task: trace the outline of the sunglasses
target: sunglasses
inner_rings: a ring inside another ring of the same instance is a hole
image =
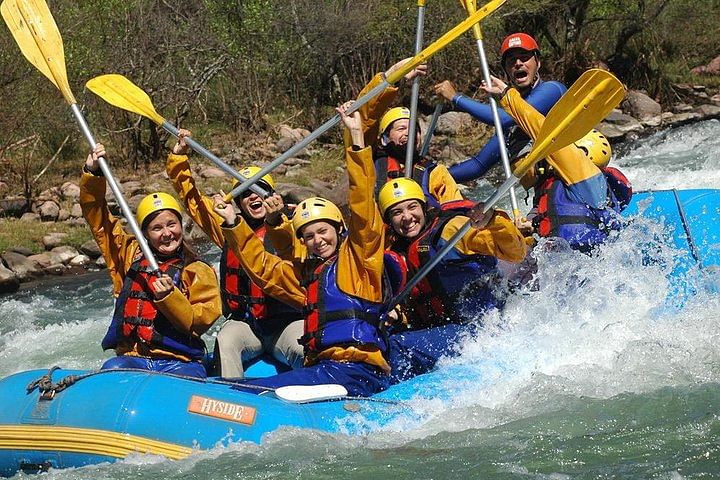
[[[523,63],[525,63],[535,56],[533,52],[519,52],[513,53],[507,55],[505,59],[505,64],[510,65],[514,64],[518,59]]]

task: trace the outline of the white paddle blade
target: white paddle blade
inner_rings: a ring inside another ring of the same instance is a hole
[[[348,395],[348,391],[344,386],[337,384],[323,384],[321,385],[298,385],[279,387],[274,392],[277,397],[285,401],[292,403],[303,403],[343,398]]]
[[[59,89],[69,104],[75,104],[76,101],[69,87],[66,70],[63,43],[60,33],[46,2],[42,0],[5,0],[0,7],[0,12],[21,51],[28,61],[32,64]]]

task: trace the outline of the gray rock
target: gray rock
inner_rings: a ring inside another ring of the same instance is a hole
[[[644,120],[641,120],[641,124],[645,127],[649,127],[651,128],[658,127],[662,124],[663,120],[662,115],[660,114],[653,117],[648,118]]]
[[[63,263],[59,254],[54,252],[43,252],[43,253],[32,256],[28,258],[38,263],[44,272],[50,274],[59,275],[68,269]]]
[[[683,113],[692,111],[693,107],[691,105],[684,103],[677,103],[672,106],[672,109],[673,113]]]
[[[0,293],[10,293],[14,292],[18,290],[20,286],[20,280],[16,274],[10,270],[0,263]]]
[[[23,214],[21,218],[19,218],[23,221],[33,222],[36,221],[40,221],[40,215],[36,213],[30,212],[26,212],[28,213]]]
[[[45,201],[39,206],[38,210],[41,220],[46,221],[57,221],[60,211],[60,207],[56,202],[51,200],[52,201]]]
[[[18,277],[22,283],[42,274],[42,272],[37,263],[33,262],[30,258],[18,253],[12,252],[5,252],[2,256],[3,263],[18,276]]]
[[[146,195],[144,193],[142,194],[135,195],[131,197],[126,197],[128,205],[133,212],[137,211],[137,207],[141,201]]]
[[[660,104],[641,91],[633,90],[629,90],[625,99],[622,103],[622,109],[632,116],[642,121],[644,121],[660,115],[662,110]]]
[[[672,116],[668,121],[670,126],[676,126],[681,125],[695,121],[701,119],[701,114],[694,112],[684,112],[682,113],[677,113]]]
[[[61,263],[66,264],[75,257],[81,254],[73,247],[66,245],[62,245],[64,246],[59,246],[52,249],[50,253],[56,253]]]
[[[107,265],[105,260],[104,257],[100,256],[95,262],[95,265],[100,268],[102,269],[107,268]]]
[[[275,147],[277,151],[283,153],[290,149],[295,143],[295,142],[292,138],[282,137],[276,142]]]
[[[720,116],[720,106],[713,105],[709,104],[705,104],[698,106],[695,110],[696,113],[700,114],[702,118],[711,118]]]
[[[69,266],[76,267],[83,267],[90,264],[91,260],[89,256],[81,254],[80,254],[71,259],[69,263],[68,262]]]
[[[20,254],[27,257],[33,254],[33,252],[31,249],[24,247],[12,247],[9,251],[14,252]]]
[[[620,139],[624,137],[625,133],[613,124],[602,122],[597,128],[600,132],[604,134],[608,139],[612,140],[616,140]]]
[[[122,184],[121,189],[126,197],[131,197],[137,195],[143,195],[147,194],[145,187],[140,181],[129,181]]]
[[[631,116],[616,110],[614,110],[605,118],[604,123],[613,125],[624,133],[643,130],[644,128],[640,122]]]
[[[61,208],[60,208],[57,219],[57,221],[65,221],[69,219],[70,217],[70,213],[67,209]]]
[[[70,213],[70,216],[74,218],[82,218],[82,209],[79,203],[74,203],[72,206]]]
[[[0,212],[4,215],[9,216],[20,217],[24,213],[28,211],[29,207],[28,201],[24,197],[14,196],[11,197],[0,199]],[[4,194],[0,193],[0,197]]]
[[[62,245],[68,237],[68,233],[57,232],[53,232],[46,235],[42,237],[42,242],[46,250],[51,250],[56,247]]]
[[[711,97],[710,100],[714,105],[720,106],[720,94],[716,94]]]
[[[80,247],[80,251],[84,254],[89,256],[90,258],[95,259],[100,258],[101,254],[100,250],[97,244],[94,240],[90,240],[83,243]]]
[[[447,112],[439,116],[436,128],[436,133],[442,135],[452,135],[456,134],[472,125],[472,118],[468,113],[460,112]]]
[[[222,178],[228,175],[222,170],[219,168],[210,166],[204,168],[199,172],[199,176],[203,178]]]
[[[80,189],[78,185],[73,182],[66,182],[61,185],[60,190],[62,197],[66,199],[75,200],[79,199],[80,193]]]

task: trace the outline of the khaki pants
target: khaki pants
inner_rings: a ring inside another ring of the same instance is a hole
[[[285,327],[281,332],[265,336],[258,336],[247,323],[235,320],[228,320],[223,326],[217,335],[215,349],[215,358],[219,357],[219,374],[224,377],[231,378],[244,378],[244,371],[242,362],[246,362],[266,353],[280,362],[288,365],[294,369],[303,366],[303,347],[297,342],[304,332],[304,320],[296,320]]]

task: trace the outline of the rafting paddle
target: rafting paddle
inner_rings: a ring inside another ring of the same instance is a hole
[[[355,101],[352,106],[346,113],[350,115],[381,93],[388,87],[397,82],[418,66],[425,62],[468,30],[475,24],[489,15],[506,2],[506,0],[492,0],[427,47],[363,96]],[[341,121],[340,115],[336,114],[313,132],[267,165],[249,179],[234,189],[227,195],[225,201],[229,202],[267,174],[288,159],[294,156],[309,144]]]
[[[410,110],[410,116],[408,128],[408,140],[406,146],[405,177],[410,179],[412,175],[412,167],[415,144],[417,113],[420,84],[420,77],[416,76],[413,81],[412,88]],[[424,25],[424,20],[425,0],[418,0],[417,4],[418,8],[418,12],[416,32],[415,51],[415,55],[418,55],[422,49]]]
[[[5,0],[0,6],[0,11],[23,55],[32,64],[58,88],[69,105],[82,132],[86,138],[91,148],[95,148],[96,142],[70,88],[66,71],[63,42],[58,28],[45,0]],[[101,170],[126,220],[152,270],[156,272],[159,270],[157,262],[130,209],[105,159],[100,156],[99,161]]]
[[[93,78],[86,83],[87,88],[111,105],[142,116],[148,118],[174,136],[179,137],[179,129],[170,123],[156,111],[148,94],[124,76],[117,74],[108,74]],[[192,149],[211,161],[229,175],[242,182],[247,181],[245,177],[190,137],[186,137],[185,141]],[[258,185],[254,184],[248,188],[263,198],[269,197],[269,193]]]
[[[490,103],[496,135],[498,140],[499,150],[503,168],[506,178],[510,178],[512,174],[506,144],[505,138],[496,100],[490,95]],[[490,85],[491,81],[488,63],[484,48],[482,36],[482,31],[480,25],[476,24],[473,28],[473,33],[475,38],[482,71],[483,79],[486,85]],[[520,216],[517,198],[513,187],[509,190],[514,219]],[[461,5],[464,7],[468,15],[473,14],[476,10],[476,0],[460,0]]]
[[[625,95],[625,89],[621,82],[608,71],[593,69],[584,73],[552,108],[545,119],[531,151],[527,156],[517,162],[512,175],[484,202],[483,213],[488,212],[520,179],[537,161],[578,140],[604,119],[621,102]],[[469,220],[449,239],[440,251],[411,278],[400,292],[389,301],[387,312],[392,309],[405,299],[415,285],[421,281],[472,227]]]

